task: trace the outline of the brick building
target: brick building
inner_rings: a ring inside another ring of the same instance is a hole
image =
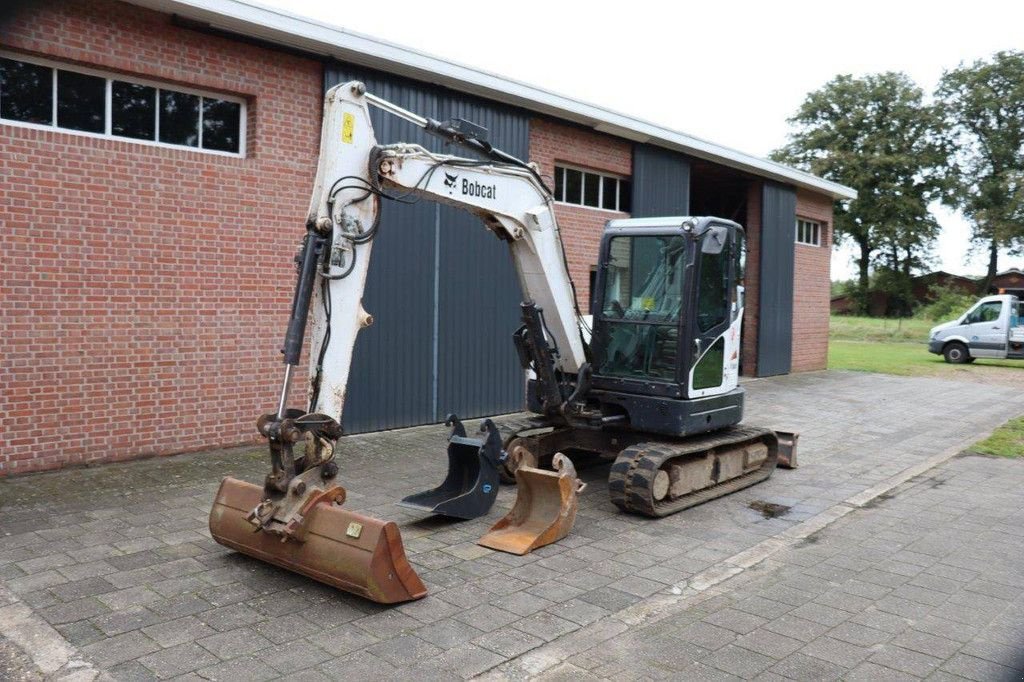
[[[371,91],[420,113],[443,119],[457,114],[489,126],[496,146],[537,162],[559,193],[557,211],[582,308],[587,306],[600,231],[606,220],[627,215],[719,214],[744,224],[749,233],[748,296],[743,371],[753,376],[824,368],[826,355],[832,201],[854,196],[848,188],[694,138],[380,41],[232,0],[72,0],[53,4],[28,4],[0,26],[0,219],[5,265],[0,281],[0,475],[240,443],[255,438],[254,419],[272,405],[280,368],[277,352],[289,307],[294,274],[291,259],[300,235],[315,166],[323,88],[351,77],[366,81]],[[518,294],[506,252],[470,218],[443,207],[389,207],[371,271],[366,307],[381,321],[361,336],[354,361],[346,425],[351,432],[439,421],[447,410],[467,416],[516,410],[523,392],[509,336],[516,325]],[[409,127],[381,122],[381,141],[420,141]]]

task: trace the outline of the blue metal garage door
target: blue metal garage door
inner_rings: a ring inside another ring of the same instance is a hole
[[[365,307],[374,317],[374,325],[360,333],[356,344],[343,421],[346,432],[353,433],[438,422],[450,411],[468,417],[515,411],[523,405],[523,378],[510,337],[519,324],[520,292],[507,246],[485,230],[478,217],[424,200],[413,205],[384,201],[381,227],[375,243],[364,300]],[[458,116],[488,127],[491,144],[525,160],[529,149],[529,119],[527,114],[446,89],[334,62],[325,69],[325,86],[361,79],[373,93],[414,112],[440,120]],[[379,143],[416,142],[434,151],[466,155],[464,150],[449,148],[412,125],[371,108]]]

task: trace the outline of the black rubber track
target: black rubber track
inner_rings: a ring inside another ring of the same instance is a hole
[[[663,517],[750,486],[770,477],[778,462],[778,439],[773,431],[758,427],[734,427],[724,430],[677,440],[655,440],[641,443],[625,448],[616,458],[609,475],[609,491],[612,502],[622,510],[653,517]],[[759,469],[701,490],[673,499],[655,500],[653,496],[653,483],[656,472],[672,459],[685,458],[717,449],[731,449],[762,441],[769,447],[768,457]]]

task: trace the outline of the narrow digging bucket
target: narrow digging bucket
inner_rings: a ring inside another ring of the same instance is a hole
[[[328,503],[317,503],[305,516],[305,540],[300,542],[256,529],[246,518],[264,497],[263,488],[228,477],[223,479],[210,514],[209,525],[212,537],[219,543],[239,552],[355,594],[378,603],[388,604],[420,599],[428,592],[406,558],[399,530],[395,523],[362,515]]]
[[[535,549],[555,542],[565,537],[573,527],[578,507],[578,495],[587,485],[578,480],[574,467],[568,458],[559,453],[554,456],[553,464],[558,471],[550,471],[529,467],[522,467],[516,470],[517,498],[511,511],[478,540],[478,544],[493,549],[519,555],[523,555]]]
[[[461,519],[473,519],[484,515],[489,511],[497,496],[500,477],[498,468],[503,457],[500,435],[491,420],[486,420],[481,424],[480,431],[487,434],[484,438],[467,438],[465,429],[457,417],[451,414],[445,423],[453,428],[447,449],[449,470],[441,486],[403,498],[398,504],[405,507]]]

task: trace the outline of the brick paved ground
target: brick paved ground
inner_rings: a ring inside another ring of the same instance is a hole
[[[731,679],[864,680],[927,679],[1021,680],[1024,672],[1024,462],[972,455],[962,456],[912,480],[743,575],[693,599],[661,620],[584,649],[547,674],[545,679]]]
[[[749,382],[748,422],[801,431],[799,471],[781,471],[764,484],[666,519],[652,520],[622,515],[608,502],[603,482],[608,466],[599,464],[582,472],[589,483],[572,536],[523,558],[479,548],[474,541],[513,504],[514,488],[505,488],[487,518],[461,523],[416,516],[392,502],[443,478],[444,428],[430,427],[351,437],[341,443],[342,480],[350,492],[346,506],[399,521],[410,559],[432,593],[426,599],[394,608],[378,606],[225,550],[208,539],[205,521],[219,477],[229,473],[257,482],[265,469],[263,450],[245,449],[0,480],[0,621],[6,607],[27,610],[56,629],[84,664],[122,679],[211,677],[215,679],[454,678],[494,671],[515,675],[517,657],[598,629],[616,613],[671,593],[676,585],[927,458],[985,432],[1019,412],[1016,389],[850,373],[820,373]],[[655,666],[637,669],[652,677],[692,672],[692,660],[723,649],[724,672],[759,673],[766,669],[796,678],[815,674],[815,665],[886,666],[885,660],[854,659],[850,648],[883,645],[858,638],[858,625],[889,633],[882,625],[852,621],[860,605],[891,603],[909,610],[894,616],[920,621],[925,606],[949,618],[969,596],[991,612],[987,599],[1002,599],[1008,626],[1013,626],[1012,598],[991,592],[1016,586],[992,577],[960,576],[963,587],[929,582],[911,584],[927,567],[904,554],[935,556],[908,539],[916,530],[941,530],[939,522],[905,513],[891,528],[859,538],[868,553],[850,565],[833,565],[831,528],[805,548],[788,551],[784,561],[817,560],[788,570],[753,569],[702,594],[716,594],[728,585],[774,575],[779,582],[759,613],[732,603],[755,600],[756,592],[721,593],[719,608],[705,600],[697,611],[686,607],[670,626],[688,629],[685,642],[674,630],[644,646],[663,655],[618,659],[614,648],[575,658],[564,664],[615,675],[620,663]],[[765,501],[790,507],[781,517],[765,518],[749,506]],[[846,526],[885,512],[896,500],[842,522]],[[954,674],[967,675],[967,667],[955,668],[960,647],[941,662]],[[22,660],[4,642],[0,641],[0,662]],[[737,636],[757,631],[765,641],[762,650]],[[1020,536],[1006,530],[1007,552],[1020,551]],[[877,587],[843,597],[848,581]],[[748,659],[752,653],[776,658],[761,670]],[[786,623],[798,616],[797,627],[773,632],[766,621]],[[938,634],[915,626],[914,632],[952,642],[954,633]],[[790,601],[779,597],[790,579],[796,581]],[[985,471],[963,473],[976,488]],[[961,498],[957,518],[963,526],[968,502]],[[972,648],[961,655],[989,661]],[[876,581],[852,578],[863,571]],[[759,590],[753,583],[731,589]]]

